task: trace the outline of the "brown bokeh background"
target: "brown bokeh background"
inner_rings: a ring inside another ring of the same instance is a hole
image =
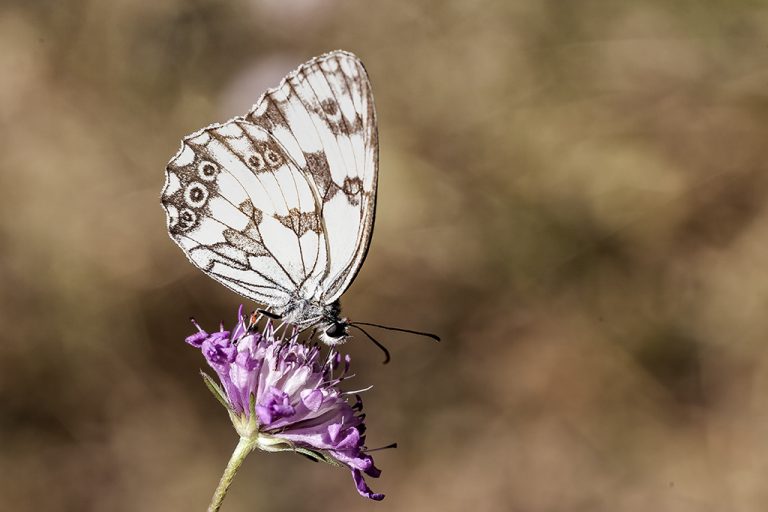
[[[370,447],[398,441],[400,448],[375,454],[384,475],[370,485],[388,496],[380,505],[358,498],[348,473],[289,454],[253,454],[246,462],[222,510],[573,511],[763,511],[768,509],[768,173],[768,4],[750,1],[483,1],[369,2],[332,0],[18,1],[0,6],[0,509],[23,511],[203,510],[237,439],[225,414],[197,376],[203,357],[184,343],[190,314],[207,326],[232,321],[241,299],[193,268],[167,236],[159,198],[166,164],[184,134],[246,111],[262,91],[311,56],[340,47],[357,53],[366,63],[375,92],[380,123],[380,189],[375,236],[365,266],[343,301],[347,315],[357,319],[439,332],[444,343],[381,332],[394,357],[386,368],[374,346],[357,338],[346,345],[358,376],[350,386],[375,385],[365,396]]]

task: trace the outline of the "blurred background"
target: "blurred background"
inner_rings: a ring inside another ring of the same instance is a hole
[[[342,303],[353,319],[438,332],[444,343],[385,332],[378,333],[394,355],[386,368],[373,345],[357,338],[346,345],[358,376],[350,387],[375,386],[365,397],[369,447],[398,441],[400,448],[375,453],[383,477],[369,483],[387,499],[376,505],[358,497],[348,473],[289,454],[254,454],[247,460],[224,505],[223,511],[371,510],[502,511],[763,511],[768,509],[768,172],[768,3],[752,1],[559,2],[554,0],[379,2],[321,0],[5,1],[0,5],[0,496],[3,509],[22,511],[204,510],[237,439],[228,419],[201,381],[202,355],[184,343],[193,315],[206,327],[232,322],[241,299],[195,269],[168,237],[159,198],[165,166],[187,133],[247,111],[263,90],[310,57],[339,47],[359,54],[369,70],[379,113],[381,150],[378,216],[369,259]]]

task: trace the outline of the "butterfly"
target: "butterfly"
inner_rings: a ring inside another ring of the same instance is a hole
[[[341,316],[340,298],[356,276],[368,252],[375,216],[378,163],[378,137],[375,107],[368,75],[360,59],[347,51],[334,51],[309,60],[287,75],[278,86],[264,93],[248,114],[200,130],[184,138],[177,154],[168,162],[161,201],[166,213],[169,234],[196,267],[237,293],[266,306],[268,311],[302,330],[314,326],[321,341],[331,346],[344,342],[349,335],[349,321]]]

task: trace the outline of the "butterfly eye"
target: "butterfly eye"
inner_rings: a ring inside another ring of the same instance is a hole
[[[208,190],[201,184],[197,182],[190,183],[185,190],[184,195],[185,200],[188,205],[193,208],[197,208],[203,206],[207,200],[208,196]]]
[[[346,325],[339,323],[333,323],[325,332],[326,335],[332,338],[339,338],[345,336],[347,333]]]

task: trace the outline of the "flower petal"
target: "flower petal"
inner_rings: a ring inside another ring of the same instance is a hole
[[[350,428],[346,430],[343,438],[336,444],[336,449],[343,450],[353,448],[357,448],[361,444],[360,441],[361,439],[359,431],[355,428]]]
[[[265,395],[265,400],[255,408],[262,424],[266,427],[270,426],[275,421],[293,415],[295,411],[294,407],[289,403],[287,394],[281,390],[271,387]]]
[[[204,331],[201,331],[189,336],[185,339],[185,342],[197,348],[201,348],[203,341],[210,335]]]
[[[330,440],[335,443],[336,439],[337,439],[342,427],[342,423],[333,423],[327,427],[327,431],[330,437]]]
[[[300,395],[301,401],[306,408],[310,411],[314,412],[318,411],[322,404],[323,400],[323,394],[321,390],[317,389],[312,389],[310,390],[303,390]]]
[[[352,474],[356,487],[360,495],[369,499],[377,501],[381,501],[386,495],[378,493],[373,493],[366,483],[362,474],[359,470],[353,468]]]

